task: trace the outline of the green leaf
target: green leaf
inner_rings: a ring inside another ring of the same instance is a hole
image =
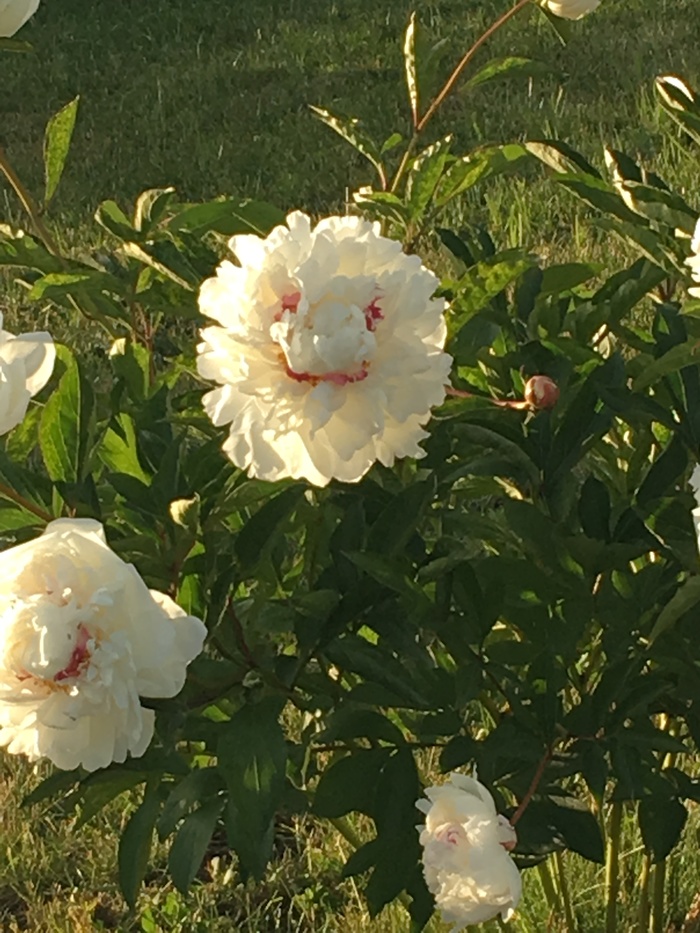
[[[407,87],[411,109],[412,118],[414,127],[419,123],[419,92],[416,61],[416,33],[417,25],[415,12],[412,12],[406,31],[403,50]]]
[[[219,772],[213,767],[195,768],[175,785],[166,800],[157,825],[159,838],[162,842],[174,831],[178,824],[187,814],[191,807],[207,798],[217,794],[225,785],[223,778]]]
[[[139,236],[138,232],[134,229],[126,215],[113,200],[108,200],[101,203],[97,209],[95,216],[96,221],[105,229],[119,239],[125,241],[129,241]]]
[[[79,102],[79,95],[54,115],[49,121],[45,131],[44,148],[45,186],[44,207],[45,209],[54,196],[64,170],[75,126]]]
[[[144,235],[148,235],[165,217],[174,198],[175,188],[169,187],[146,190],[141,193],[136,202],[134,214],[134,228]]]
[[[662,862],[671,852],[679,840],[688,817],[688,813],[685,807],[678,799],[651,796],[641,800],[638,809],[638,818],[643,841],[646,847],[651,853],[653,863]]]
[[[399,493],[380,514],[369,531],[367,542],[367,550],[376,552],[383,555],[391,556],[403,550],[410,539],[415,533],[424,514],[428,509],[435,496],[436,488],[435,477],[428,480],[415,483]]]
[[[299,486],[293,486],[276,495],[262,506],[246,523],[236,539],[234,546],[237,557],[244,567],[250,568],[258,561],[264,549],[275,534],[280,525],[289,517],[296,507],[303,493],[303,488]]]
[[[664,377],[676,372],[687,366],[696,366],[700,360],[700,342],[696,337],[673,347],[660,357],[644,367],[640,373],[634,380],[632,386],[633,390],[638,392],[651,386]]]
[[[153,833],[160,807],[157,783],[148,786],[142,802],[129,819],[122,833],[118,849],[119,882],[121,890],[127,903],[131,908],[135,907],[139,889],[146,874],[153,838]]]
[[[31,44],[23,40],[6,37],[0,37],[0,52],[5,51],[19,53],[26,53],[34,51]]]
[[[448,158],[452,137],[448,136],[425,148],[418,154],[412,164],[407,180],[407,201],[410,211],[410,219],[415,221],[425,212],[432,199],[441,177]]]
[[[102,771],[97,772],[81,782],[79,793],[81,797],[80,816],[75,825],[76,830],[84,825],[96,815],[115,798],[145,781],[146,775],[137,771]]]
[[[700,576],[693,576],[686,581],[677,591],[661,611],[653,627],[650,637],[652,643],[673,626],[687,612],[695,607],[700,601]]]
[[[207,232],[213,231],[226,236],[245,234],[253,234],[266,237],[272,229],[285,222],[285,213],[269,203],[247,199],[237,200],[226,198],[199,204],[186,205],[175,213],[168,222],[168,229],[175,232],[186,231],[200,238]]]
[[[238,854],[243,872],[261,879],[272,852],[275,813],[284,796],[287,750],[284,735],[279,723],[280,703],[276,698],[268,698],[258,703],[244,706],[231,719],[217,748],[218,767],[227,784],[229,796],[225,819],[229,842]]]
[[[600,864],[605,862],[604,848],[604,842],[598,821],[593,814],[581,804],[571,798],[550,798],[552,822],[559,831],[568,849],[577,853],[587,860]]]
[[[515,171],[528,159],[528,151],[523,145],[515,143],[496,146],[483,147],[456,161],[446,170],[440,179],[435,196],[435,203],[438,207],[443,206],[458,195],[471,188],[479,182],[493,177]]]
[[[506,75],[530,77],[548,73],[551,69],[544,63],[532,59],[514,56],[511,56],[492,60],[484,66],[470,79],[466,82],[465,87],[472,89],[487,82]]]
[[[485,261],[478,263],[467,271],[458,281],[455,288],[456,293],[452,306],[453,311],[459,313],[459,322],[464,323],[470,317],[487,306],[490,302],[521,276],[527,270],[535,265],[535,259],[517,250],[509,250],[498,254]]]
[[[175,887],[185,896],[201,865],[224,806],[224,798],[218,797],[207,802],[185,818],[171,846],[168,858],[168,866]]]
[[[352,811],[361,812],[371,816],[375,811],[375,799],[377,784],[381,773],[391,754],[391,749],[387,748],[355,749],[352,754],[339,759],[325,769],[321,777],[314,796],[313,811],[318,816],[330,819],[341,817]]]
[[[90,436],[94,414],[94,397],[90,384],[82,377],[76,358],[62,346],[59,350],[59,357],[66,367],[57,389],[52,394],[44,407],[39,429],[39,438],[42,455],[49,475],[53,481],[77,483],[84,479],[89,469],[88,457]]]
[[[336,116],[324,109],[310,104],[310,108],[318,118],[336,132],[368,160],[375,168],[379,176],[382,188],[386,188],[387,182],[385,170],[379,154],[375,145],[371,138],[361,130],[358,118],[343,118]]]

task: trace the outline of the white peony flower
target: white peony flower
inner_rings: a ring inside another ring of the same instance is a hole
[[[16,336],[2,329],[3,318],[0,312],[0,435],[5,434],[20,423],[25,417],[30,399],[46,385],[52,373],[56,356],[55,346],[49,334],[45,332],[29,333]]]
[[[149,590],[133,566],[125,563],[108,547],[102,526],[97,521],[64,519],[51,522],[39,538],[0,553],[0,745],[35,760],[44,756],[65,771],[81,766],[90,771],[145,753],[154,731],[154,711],[143,708],[138,697],[173,697],[184,685],[186,665],[200,653],[206,632],[203,622],[187,614],[166,595]]]
[[[567,19],[576,20],[581,18],[596,9],[600,5],[600,0],[542,0],[542,4],[552,13],[556,16]]]
[[[696,508],[691,511],[698,542],[698,547],[700,551],[700,465],[697,465],[694,469],[689,481],[692,490],[695,496],[696,502]]]
[[[693,254],[690,258],[686,260],[686,264],[691,268],[691,276],[694,282],[698,283],[698,287],[693,287],[688,290],[690,295],[694,297],[700,298],[700,218],[696,226],[694,235],[691,242],[691,250]]]
[[[445,921],[454,924],[453,933],[462,930],[468,925],[486,922],[499,914],[507,921],[520,901],[522,887],[520,874],[508,852],[516,843],[516,832],[505,817],[497,814],[493,797],[476,779],[453,772],[448,783],[425,790],[428,800],[420,799],[416,805],[426,816],[425,825],[419,827],[426,884],[435,898],[436,905]]]
[[[40,4],[40,0],[0,0],[0,38],[8,38],[14,35],[36,12]]]
[[[380,235],[379,226],[356,217],[329,217],[312,228],[309,216],[295,211],[265,239],[252,235],[234,236],[229,244],[242,266],[225,261],[200,290],[200,309],[220,324],[203,329],[198,362],[199,374],[220,384],[203,398],[204,408],[216,426],[231,424],[223,448],[232,461],[253,476],[268,480],[304,477],[317,486],[325,486],[332,478],[357,483],[377,459],[389,467],[397,457],[423,457],[421,442],[432,407],[443,402],[452,358],[443,352],[446,335],[443,300],[432,298],[439,280],[422,265],[418,256],[404,254],[399,243]]]

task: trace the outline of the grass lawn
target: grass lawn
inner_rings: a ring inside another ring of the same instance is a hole
[[[346,191],[371,180],[365,162],[309,113],[309,103],[361,117],[379,138],[408,130],[400,39],[413,5],[405,0],[236,0],[46,0],[22,35],[36,47],[33,55],[4,55],[0,61],[0,141],[27,184],[41,191],[41,140],[48,117],[79,92],[81,111],[69,164],[49,219],[60,242],[68,246],[96,241],[90,218],[100,201],[113,197],[125,207],[145,187],[175,185],[183,198],[199,199],[221,194],[248,196],[320,213],[342,209]],[[400,905],[370,921],[354,881],[338,881],[348,846],[333,831],[311,824],[279,826],[277,857],[267,882],[258,889],[241,885],[227,852],[214,845],[192,897],[186,902],[164,879],[165,854],[160,852],[137,914],[128,917],[115,885],[116,834],[130,805],[124,798],[82,829],[53,806],[20,811],[20,799],[38,780],[29,766],[0,758],[0,847],[5,863],[0,878],[0,929],[53,933],[191,931],[350,933],[362,930],[395,933],[409,928]],[[657,113],[651,84],[658,73],[678,73],[700,85],[700,0],[604,0],[600,11],[575,27],[565,48],[536,11],[509,24],[481,57],[515,55],[541,59],[549,68],[541,77],[498,82],[472,94],[456,93],[432,128],[433,137],[451,131],[465,150],[481,142],[557,136],[600,163],[603,142],[627,150],[684,191],[688,200],[700,206],[700,164]],[[612,267],[621,257],[578,205],[534,168],[531,178],[501,180],[468,196],[450,221],[488,221],[505,246],[519,243],[549,256],[603,259]],[[432,0],[416,7],[422,23],[445,42],[441,71],[445,76],[467,45],[507,4],[507,0]],[[700,882],[696,817],[693,813],[684,844],[673,853],[668,864],[669,930],[678,929]],[[602,870],[568,854],[562,859],[581,932],[602,931]],[[625,844],[620,930],[635,930],[636,880],[641,869],[641,844],[630,828]],[[526,899],[513,928],[521,933],[552,931],[538,873],[526,872]],[[0,183],[0,221],[21,221],[13,194]]]

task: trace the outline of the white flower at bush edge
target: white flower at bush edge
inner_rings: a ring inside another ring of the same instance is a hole
[[[200,309],[220,324],[203,329],[198,362],[199,374],[220,384],[202,400],[215,426],[231,424],[223,449],[235,464],[261,479],[304,478],[321,487],[334,478],[347,482],[358,482],[376,460],[390,467],[396,458],[425,456],[418,443],[428,435],[423,429],[433,407],[443,402],[452,358],[443,352],[446,335],[443,300],[432,298],[439,280],[421,264],[419,257],[404,254],[399,243],[379,235],[379,226],[356,217],[328,217],[312,228],[309,217],[297,211],[264,239],[252,235],[234,236],[229,244],[242,266],[225,261],[200,290]]]
[[[8,38],[14,35],[36,12],[40,4],[40,0],[0,0],[0,38]]]
[[[40,391],[47,383],[53,370],[56,354],[55,347],[49,334],[45,332],[28,333],[15,336],[2,329],[3,318],[0,312],[0,435],[5,434],[20,423],[25,417],[30,399]]]
[[[145,753],[154,733],[154,711],[143,708],[138,697],[173,697],[184,685],[186,665],[200,653],[206,632],[203,622],[188,615],[166,595],[149,589],[134,568],[120,559],[107,545],[102,526],[97,521],[60,519],[49,524],[41,537],[0,553],[0,744],[33,760],[46,757],[61,769],[69,770],[81,766],[90,771]]]
[[[600,0],[542,0],[542,4],[549,9],[551,13],[561,18],[574,20],[579,19],[596,9],[600,5]]]
[[[700,465],[697,465],[690,477],[689,483],[696,499],[696,508],[691,511],[697,538],[699,552],[700,550]]]
[[[699,287],[694,287],[689,289],[689,294],[694,297],[700,298],[700,220],[698,220],[691,243],[691,250],[693,254],[686,262],[691,270],[691,276]]]
[[[425,825],[418,827],[423,853],[424,874],[427,886],[435,898],[436,905],[445,921],[454,924],[453,933],[462,930],[468,925],[486,922],[499,914],[507,921],[519,903],[522,887],[520,874],[508,852],[516,843],[516,832],[505,817],[497,814],[493,797],[476,779],[453,772],[448,783],[425,789],[428,800],[420,799],[416,805],[425,815]]]

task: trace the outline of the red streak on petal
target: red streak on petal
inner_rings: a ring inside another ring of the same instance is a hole
[[[362,363],[363,368],[357,373],[348,374],[341,372],[331,372],[322,374],[300,373],[295,372],[287,365],[286,370],[288,376],[297,382],[310,384],[316,386],[323,382],[329,382],[338,386],[342,386],[363,381],[369,374],[367,363]]]
[[[86,661],[90,659],[90,654],[87,648],[87,644],[90,639],[90,635],[84,626],[80,625],[78,632],[78,639],[66,667],[55,675],[53,680],[57,682],[78,676]]]
[[[364,311],[367,329],[372,333],[376,328],[376,323],[384,318],[383,314],[378,304],[378,300],[376,297]]]

